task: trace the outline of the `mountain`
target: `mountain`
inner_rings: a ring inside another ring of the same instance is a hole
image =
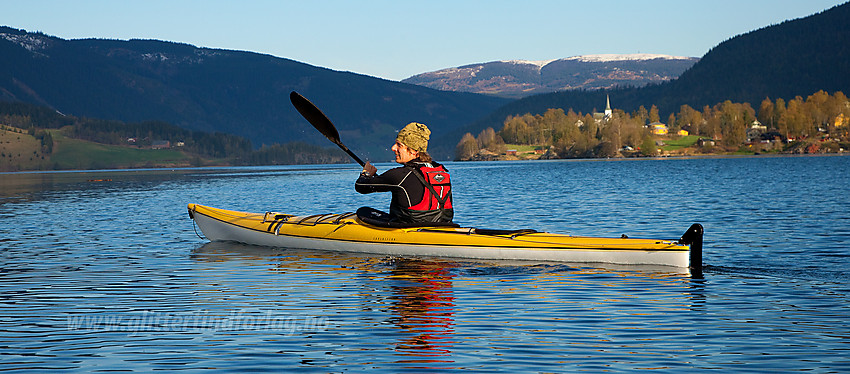
[[[376,160],[389,160],[393,156],[389,150],[397,130],[412,120],[425,123],[437,134],[471,123],[509,101],[503,98],[467,93],[445,92],[414,85],[316,67],[288,59],[248,52],[201,48],[186,44],[151,40],[109,40],[89,39],[69,40],[0,26],[0,100],[26,102],[46,106],[65,114],[126,121],[162,120],[188,129],[236,134],[250,139],[254,145],[301,141],[327,146],[331,145],[296,112],[288,100],[290,91],[297,91],[315,103],[337,125],[343,141],[362,156]],[[456,140],[443,146],[446,150],[453,148]]]
[[[507,116],[526,113],[541,114],[550,108],[571,108],[577,112],[589,113],[603,109],[607,95],[613,108],[631,112],[642,106],[648,109],[654,104],[658,107],[664,121],[670,113],[677,112],[685,104],[700,111],[706,105],[712,106],[727,100],[740,103],[747,102],[757,109],[764,98],[782,98],[787,101],[797,96],[806,97],[818,91],[850,93],[850,21],[850,3],[846,3],[813,15],[769,26],[731,38],[714,47],[677,79],[664,83],[635,88],[618,88],[592,91],[578,90],[536,95],[512,102],[466,128],[456,130],[450,135],[459,139],[465,131],[475,134],[488,127],[499,129]]]
[[[507,115],[544,112],[549,108],[569,108],[586,113],[604,109],[606,94],[614,108],[632,112],[640,106],[659,106],[662,120],[685,104],[697,109],[727,100],[751,103],[755,108],[766,96],[772,99],[811,95],[818,90],[850,92],[850,2],[814,15],[759,29],[721,42],[675,80],[645,86],[572,90],[533,95],[516,101],[481,94],[441,91],[415,85],[315,67],[288,59],[254,53],[201,48],[185,44],[148,40],[67,40],[0,26],[0,100],[27,102],[47,106],[68,114],[126,121],[161,120],[190,129],[231,133],[249,138],[255,145],[301,141],[324,145],[330,144],[291,107],[287,95],[294,89],[312,100],[334,121],[345,144],[368,159],[387,160],[395,131],[411,120],[426,123],[433,129],[431,150],[440,150],[436,157],[449,157],[464,132],[476,134],[487,127],[501,128]],[[576,62],[558,60],[561,65]]]
[[[488,94],[512,98],[519,98],[537,94],[566,90],[614,88],[620,86],[641,86],[652,83],[659,83],[676,78],[700,59],[692,57],[681,57],[657,54],[600,54],[579,56],[547,61],[527,61],[523,60],[501,61],[474,64],[419,74],[401,81],[441,90]]]

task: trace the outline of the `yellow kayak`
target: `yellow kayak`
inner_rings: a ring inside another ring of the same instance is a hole
[[[189,215],[208,239],[214,241],[232,241],[262,246],[340,251],[399,256],[428,256],[479,259],[552,261],[582,263],[605,263],[635,265],[660,265],[701,270],[702,226],[694,223],[680,240],[588,237],[549,233],[532,230],[491,230],[454,226],[381,227],[361,213],[324,214],[299,216],[276,212],[252,213],[221,209],[195,204],[188,204]]]

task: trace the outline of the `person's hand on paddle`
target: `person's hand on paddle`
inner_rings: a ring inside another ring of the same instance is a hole
[[[368,161],[367,161],[363,167],[361,174],[365,175],[370,177],[375,175],[377,172],[377,168]]]

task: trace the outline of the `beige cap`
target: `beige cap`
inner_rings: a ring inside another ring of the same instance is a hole
[[[415,122],[411,122],[398,132],[397,141],[403,144],[409,148],[418,152],[424,152],[427,150],[428,142],[431,133],[427,126],[423,124]]]

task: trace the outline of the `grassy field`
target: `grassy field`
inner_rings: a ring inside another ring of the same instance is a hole
[[[0,129],[0,171],[46,170],[67,169],[97,169],[192,166],[192,158],[182,152],[170,149],[142,149],[123,146],[101,144],[64,137],[60,130],[48,130],[54,141],[53,152],[48,155],[42,154],[40,141],[21,129],[3,125]]]
[[[22,129],[6,126],[0,127],[0,171],[11,171],[41,169],[43,165],[49,165],[49,157],[42,154],[40,142],[35,138]]]
[[[518,152],[516,153],[533,152],[538,148],[542,148],[542,146],[536,145],[522,145],[510,144],[506,144],[506,149],[511,150],[515,150]]]
[[[679,138],[674,139],[670,139],[664,140],[664,144],[666,144],[660,148],[666,151],[671,151],[689,147],[693,146],[698,140],[700,136],[691,135],[683,136]]]
[[[65,137],[57,130],[52,130],[51,133],[55,141],[55,145],[51,160],[57,169],[102,169],[132,167],[182,166],[188,165],[190,161],[189,157],[180,151],[167,149],[141,149],[129,147],[94,143]]]

